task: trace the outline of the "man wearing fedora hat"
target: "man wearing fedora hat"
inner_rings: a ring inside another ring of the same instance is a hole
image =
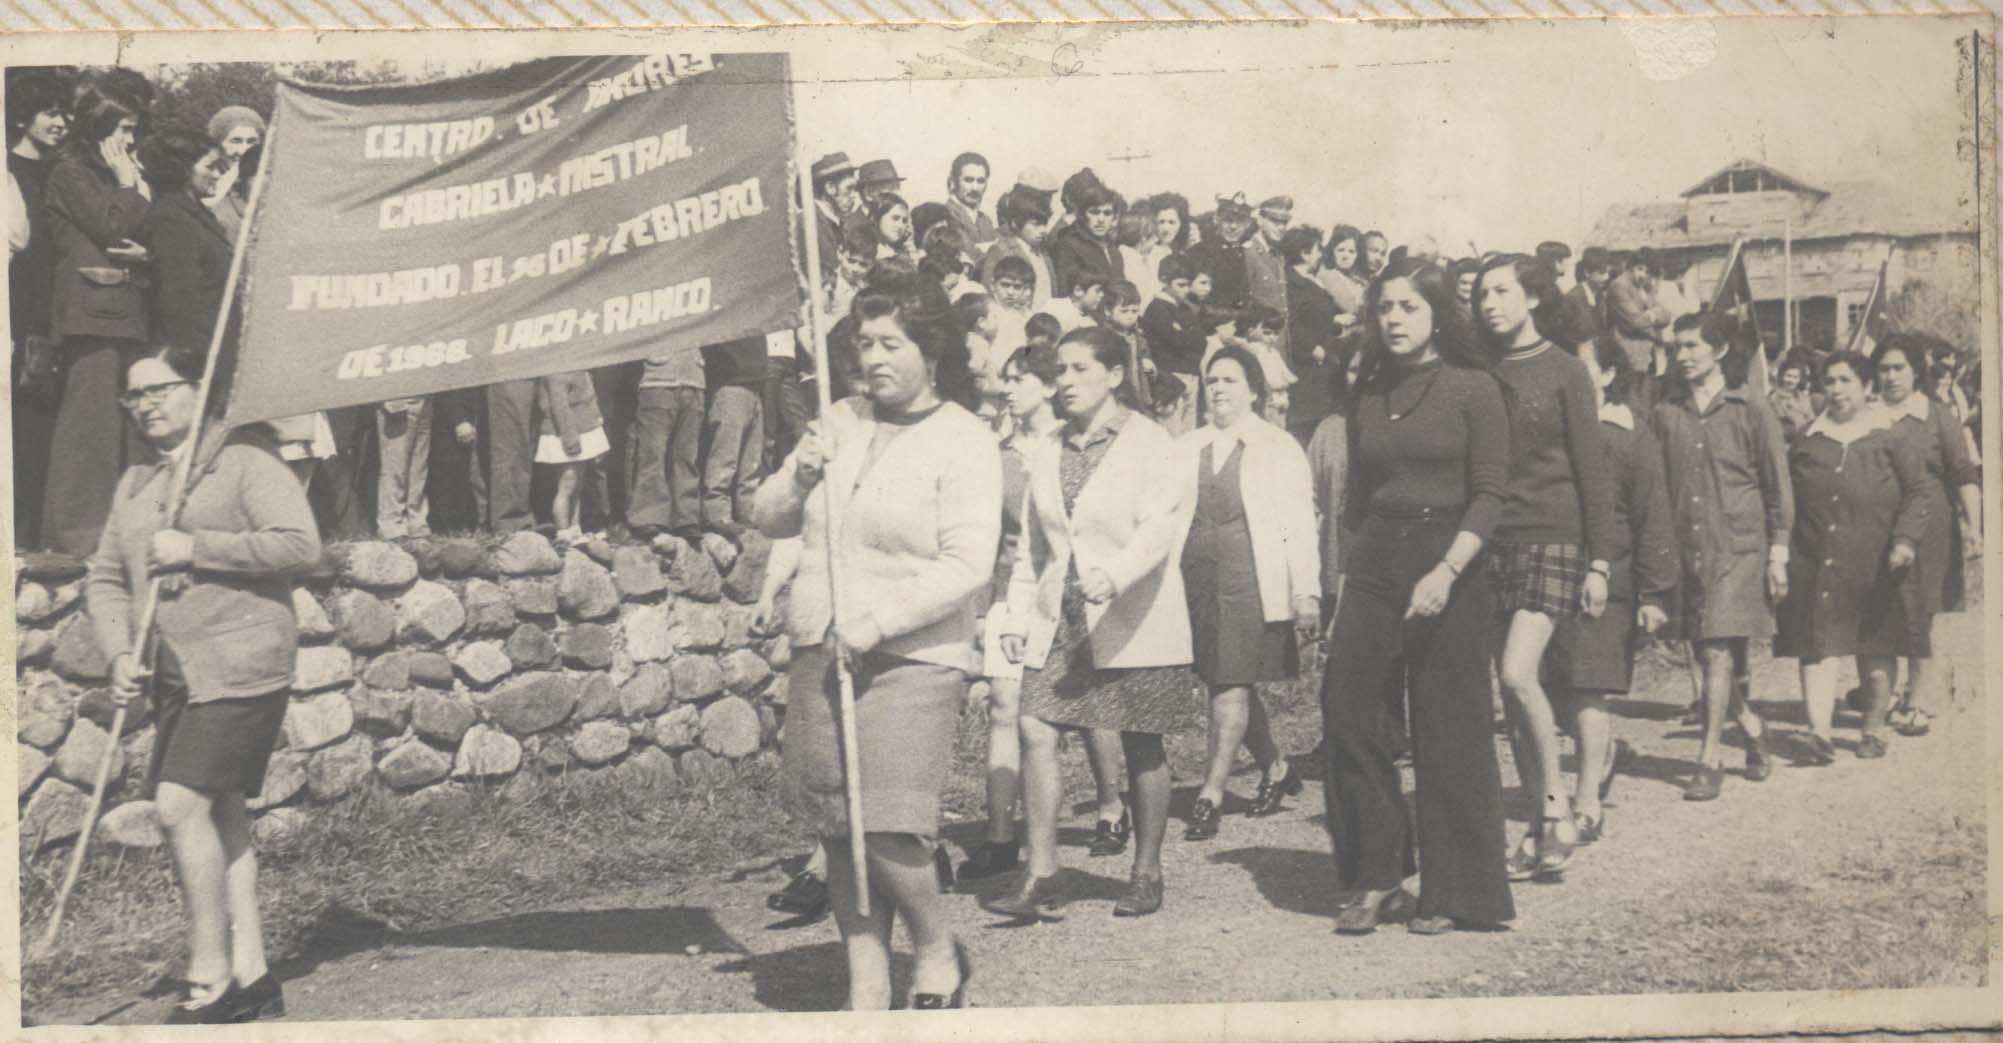
[[[834,273],[836,244],[840,242],[842,223],[857,208],[857,172],[845,152],[835,151],[822,156],[811,167],[811,177],[814,194],[821,275],[824,281]]]
[[[864,206],[874,204],[880,197],[897,192],[904,180],[898,173],[892,161],[888,159],[876,159],[865,162],[860,168],[858,184]]]

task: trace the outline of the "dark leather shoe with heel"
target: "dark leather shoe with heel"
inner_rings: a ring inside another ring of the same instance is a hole
[[[1217,804],[1205,798],[1198,798],[1192,807],[1185,832],[1185,839],[1194,841],[1211,839],[1217,836],[1221,823],[1221,812]]]
[[[1163,879],[1159,876],[1135,874],[1131,879],[1129,889],[1116,903],[1112,914],[1117,917],[1137,917],[1149,915],[1159,910],[1163,904],[1164,892]]]
[[[1268,816],[1282,810],[1284,797],[1299,796],[1303,790],[1303,784],[1298,774],[1290,769],[1276,781],[1269,775],[1263,778],[1254,797],[1249,814],[1258,817]]]
[[[1123,807],[1118,821],[1111,821],[1101,818],[1096,823],[1094,836],[1088,850],[1091,857],[1107,857],[1120,854],[1125,851],[1131,832],[1131,814],[1129,809]]]

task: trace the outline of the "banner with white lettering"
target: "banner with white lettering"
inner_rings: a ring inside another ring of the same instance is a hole
[[[795,326],[801,285],[790,228],[792,132],[786,57],[778,54],[661,54],[547,59],[442,82],[384,87],[281,86],[247,258],[243,332],[229,392],[228,419],[237,423],[596,367]]]

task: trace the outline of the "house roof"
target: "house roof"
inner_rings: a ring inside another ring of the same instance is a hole
[[[1680,194],[1685,198],[1702,193],[1711,183],[1727,173],[1742,171],[1762,171],[1793,191],[1818,197],[1827,196],[1826,191],[1768,165],[1752,160],[1742,158],[1720,168]]]
[[[1953,233],[1974,234],[1974,216],[1964,208],[1939,205],[1917,197],[1893,185],[1875,180],[1833,183],[1822,198],[1808,204],[1805,217],[1793,226],[1795,240],[1880,236],[1903,238]],[[1621,203],[1608,207],[1589,235],[1586,244],[1616,250],[1631,250],[1646,246],[1662,250],[1728,244],[1743,233],[1766,239],[1778,236],[1778,228],[1749,228],[1722,222],[1691,228],[1688,222],[1688,201],[1680,199],[1656,202]]]

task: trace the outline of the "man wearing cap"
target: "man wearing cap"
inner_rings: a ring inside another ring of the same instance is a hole
[[[1208,235],[1188,252],[1197,271],[1210,275],[1212,286],[1209,301],[1213,306],[1230,309],[1240,308],[1248,298],[1248,277],[1245,254],[1247,235],[1252,227],[1252,210],[1241,191],[1228,198],[1217,197],[1214,218],[1215,237]]]
[[[811,174],[815,202],[819,260],[823,282],[831,277],[835,269],[835,248],[841,237],[842,221],[856,210],[859,199],[857,195],[857,172],[845,153],[837,151],[823,156],[812,165]]]
[[[864,206],[873,205],[880,197],[897,192],[903,181],[890,159],[876,159],[865,162],[859,169],[859,186]]]
[[[1288,266],[1279,248],[1291,220],[1293,200],[1286,196],[1276,196],[1261,203],[1256,214],[1258,234],[1251,237],[1243,251],[1247,280],[1247,298],[1270,309],[1283,318],[1288,312]],[[1290,357],[1290,330],[1282,326],[1273,343],[1274,350],[1283,358]]]
[[[988,161],[982,154],[969,151],[956,156],[951,166],[947,186],[948,193],[945,205],[950,219],[960,230],[966,243],[976,247],[983,247],[998,237],[995,221],[980,211],[990,177]]]

